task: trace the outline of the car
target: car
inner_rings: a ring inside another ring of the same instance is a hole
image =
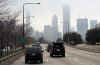
[[[53,45],[50,49],[50,56],[53,57],[54,55],[57,56],[61,56],[65,57],[65,50],[64,43],[62,42],[53,42]]]
[[[39,47],[36,46],[32,47],[26,48],[25,53],[25,64],[29,63],[30,62],[38,62],[43,63],[43,50]]]

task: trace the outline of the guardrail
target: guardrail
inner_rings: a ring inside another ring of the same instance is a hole
[[[25,50],[22,48],[18,48],[14,51],[10,51],[7,56],[5,56],[1,58],[0,59],[0,64],[1,64],[10,59],[10,58],[15,56],[23,52]]]

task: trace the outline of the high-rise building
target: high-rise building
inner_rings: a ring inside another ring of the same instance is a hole
[[[61,38],[62,40],[62,33],[60,32],[58,32],[58,38]]]
[[[90,20],[90,29],[95,28],[96,24],[97,24],[97,20]]]
[[[44,35],[43,35],[45,40],[49,41],[53,41],[52,36],[53,38],[52,31],[52,27],[49,25],[45,25],[44,28]]]
[[[34,31],[31,36],[35,38],[37,40],[42,37],[43,37],[43,33],[38,31]]]
[[[77,19],[77,29],[78,33],[80,33],[81,34],[84,41],[85,41],[86,33],[88,29],[88,19],[86,18],[81,18]]]
[[[100,28],[100,23],[98,23],[97,25],[96,23],[96,28]]]
[[[64,5],[63,8],[63,34],[67,33],[65,32],[70,32],[71,31],[70,22],[70,9],[68,5]]]
[[[53,37],[52,37],[55,42],[58,38],[58,19],[56,15],[54,15],[52,19],[52,33]]]
[[[56,15],[55,14],[52,18],[52,22],[51,26],[49,25],[44,26],[44,36],[45,40],[52,41],[56,41],[57,40],[59,36],[58,29],[58,21],[56,20],[58,20]]]

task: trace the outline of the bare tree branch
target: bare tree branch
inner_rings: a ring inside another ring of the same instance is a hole
[[[0,0],[0,15],[3,15],[6,11],[7,13],[7,11],[8,7],[7,9],[8,1],[9,0]]]

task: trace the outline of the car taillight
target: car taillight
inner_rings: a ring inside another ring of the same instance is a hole
[[[53,48],[51,48],[51,51],[53,51]]]

